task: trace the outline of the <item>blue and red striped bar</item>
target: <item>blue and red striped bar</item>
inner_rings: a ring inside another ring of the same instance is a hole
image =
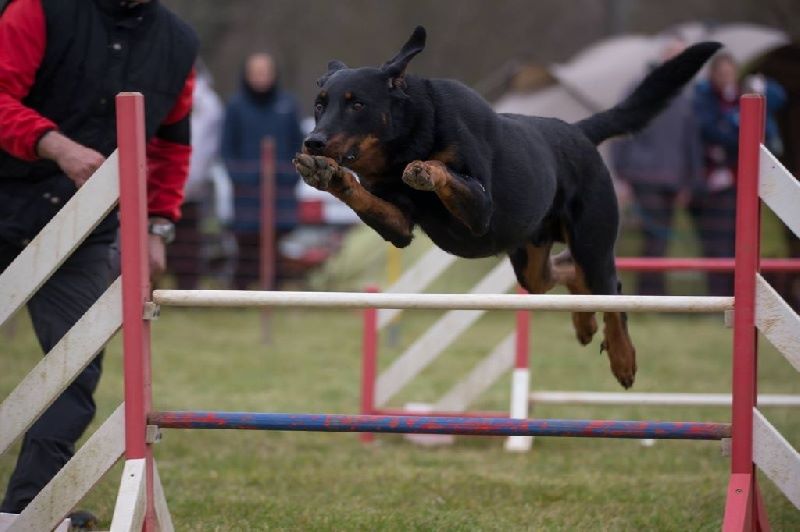
[[[197,429],[229,429],[295,431],[442,434],[488,436],[547,436],[711,440],[718,440],[730,437],[730,425],[722,423],[634,421],[539,419],[514,419],[420,416],[261,413],[243,412],[192,411],[151,412],[149,423],[164,428]]]

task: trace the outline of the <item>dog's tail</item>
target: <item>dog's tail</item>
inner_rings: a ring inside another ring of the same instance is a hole
[[[596,114],[575,124],[596,145],[609,138],[623,134],[636,132],[646,126],[648,122],[666,107],[669,103],[694,76],[708,59],[722,46],[718,42],[701,42],[688,48],[680,54],[651,71],[626,99],[611,109]]]

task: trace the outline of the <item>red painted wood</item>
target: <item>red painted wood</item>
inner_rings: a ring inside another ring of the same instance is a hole
[[[726,500],[726,504],[723,524],[722,528],[723,532],[750,532],[752,529],[752,515],[751,511],[753,507],[752,483],[752,474],[747,474],[735,473],[730,476]]]
[[[147,508],[144,529],[148,531],[158,529],[154,509],[152,451],[146,443],[146,425],[152,402],[150,352],[151,341],[149,322],[143,319],[144,305],[150,296],[150,280],[147,227],[146,161],[144,111],[144,97],[138,93],[122,93],[116,97],[117,113],[117,138],[119,162],[120,197],[120,235],[123,302],[123,338],[126,459],[146,459],[146,480]]]
[[[373,414],[375,410],[374,402],[377,366],[378,340],[377,308],[365,308],[363,312],[362,366],[361,399],[361,414]],[[365,443],[374,441],[374,433],[362,433],[359,439]],[[372,293],[378,292],[378,287],[369,285],[365,291]]]
[[[530,311],[522,310],[516,312],[516,331],[515,354],[515,369],[529,369],[529,363],[530,329]],[[517,292],[524,294],[528,292],[520,287]]]

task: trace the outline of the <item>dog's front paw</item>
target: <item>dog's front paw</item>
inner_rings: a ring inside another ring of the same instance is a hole
[[[401,179],[409,186],[417,190],[426,191],[433,191],[436,187],[432,170],[429,164],[423,161],[413,161],[406,166]]]
[[[300,153],[293,159],[293,163],[297,171],[307,184],[321,191],[328,191],[332,183],[341,176],[341,169],[337,163],[332,159],[322,156],[314,156]]]

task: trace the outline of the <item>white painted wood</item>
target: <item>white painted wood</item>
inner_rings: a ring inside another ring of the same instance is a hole
[[[761,198],[780,219],[793,231],[796,236],[800,237],[800,182],[762,145],[760,151],[759,182],[759,194]]]
[[[511,333],[486,357],[475,366],[466,377],[451,388],[433,407],[433,411],[464,411],[470,405],[503,375],[511,369],[514,362],[515,334]]]
[[[384,292],[391,293],[420,293],[426,288],[448,268],[456,261],[456,257],[443,251],[436,246],[432,246],[416,263],[403,273],[399,279]],[[378,330],[382,329],[401,313],[402,309],[378,309]]]
[[[784,494],[796,508],[800,509],[800,455],[778,431],[769,422],[758,409],[754,408],[754,439],[753,460],[764,473]]]
[[[526,419],[528,416],[529,403],[528,398],[530,382],[530,372],[528,368],[514,368],[512,375],[512,382],[510,412],[513,419]],[[505,446],[505,450],[513,452],[527,452],[532,448],[533,436],[511,436],[506,439]]]
[[[15,532],[39,532],[52,529],[63,519],[124,453],[124,404],[121,404],[114,412],[86,442],[50,482],[25,509],[13,524],[11,530]]]
[[[174,526],[168,506],[158,470],[157,463],[154,462],[153,467],[154,486],[153,489],[155,512],[158,520],[160,532],[174,532]]]
[[[0,532],[7,532],[16,518],[18,514],[0,513]],[[52,532],[69,532],[70,524],[69,519],[64,519]]]
[[[535,404],[592,405],[642,405],[665,406],[712,406],[729,407],[731,403],[731,394],[695,393],[647,393],[609,392],[545,391],[537,391],[530,394],[530,401]],[[783,407],[800,407],[800,395],[760,394],[757,401],[760,406]]]
[[[32,370],[0,405],[0,454],[6,451],[16,438],[31,426],[42,413],[90,362],[122,324],[122,306],[121,283],[119,277],[86,313]]]
[[[0,326],[22,306],[78,246],[116,204],[119,195],[117,155],[115,151],[95,173],[75,194],[34,239],[16,258],[0,276],[0,322]]]
[[[775,290],[766,282],[762,276],[757,274],[756,297],[756,312],[755,319],[757,328],[768,340],[790,363],[796,370],[800,372],[800,318]],[[800,212],[800,203],[797,208]]]
[[[144,520],[147,501],[146,496],[146,459],[141,459],[126,460],[123,471],[110,528],[110,532],[141,532]]]
[[[493,310],[534,310],[580,312],[613,312],[720,313],[733,307],[733,297],[669,296],[555,295],[489,294],[398,294],[376,293],[312,292],[287,292],[216,290],[156,290],[153,294],[154,302],[164,306],[199,307],[243,307],[374,308]]]
[[[380,407],[385,405],[389,399],[393,396],[439,356],[443,350],[455,340],[486,312],[482,310],[456,310],[448,312],[438,320],[382,373],[377,378],[375,392],[375,404]],[[440,302],[451,302],[454,297],[484,298],[499,297],[512,298],[525,296],[517,295],[501,295],[496,293],[507,291],[513,287],[516,281],[509,261],[502,261],[473,288],[470,294],[441,295]],[[396,297],[408,296],[401,294],[368,294]],[[416,294],[411,297],[428,297],[432,294]],[[458,305],[439,308],[462,308]]]

